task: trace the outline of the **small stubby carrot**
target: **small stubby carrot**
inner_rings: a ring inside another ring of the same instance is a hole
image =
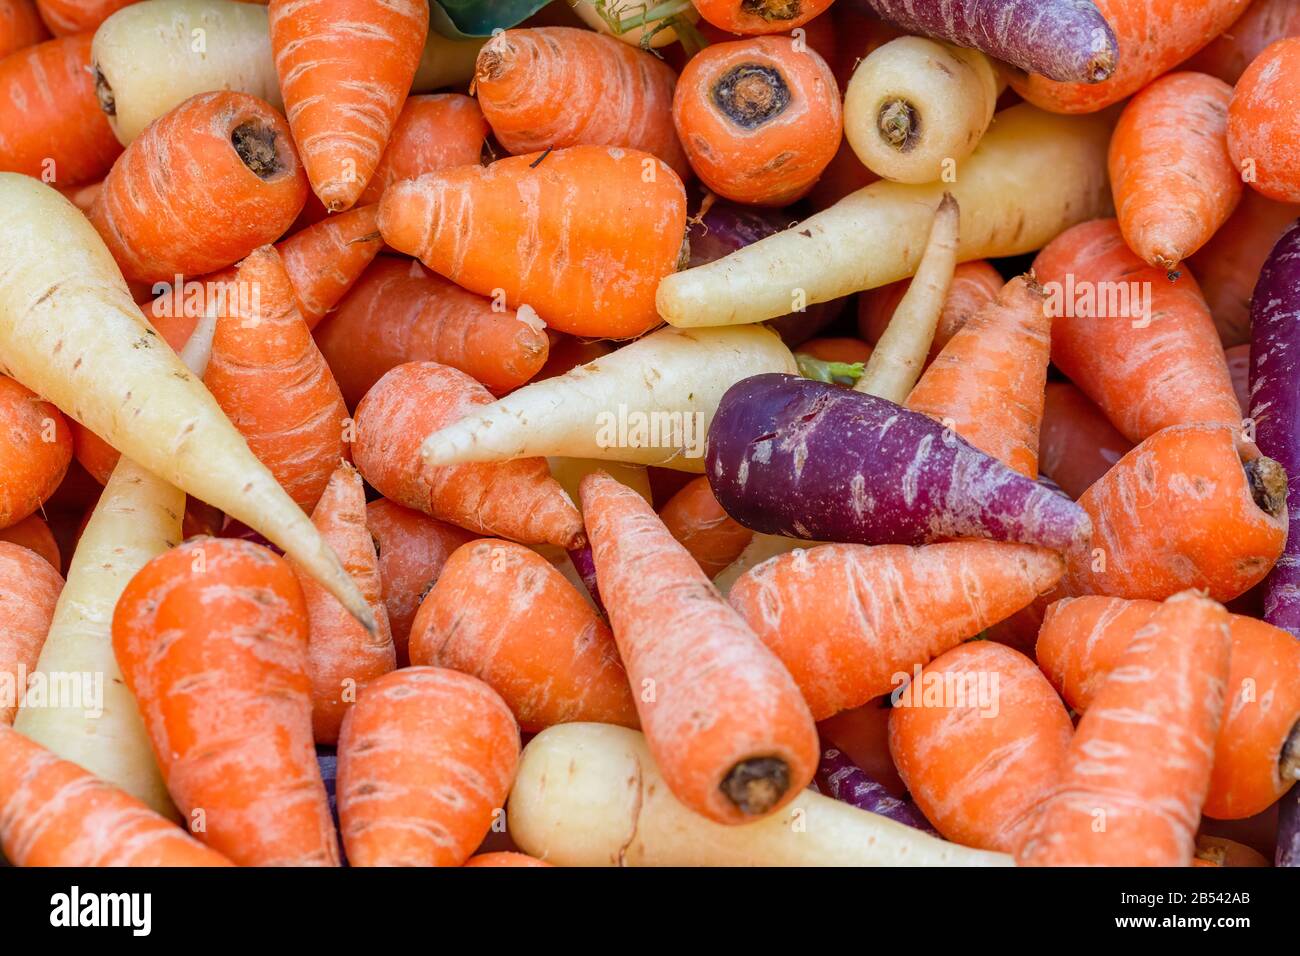
[[[352,453],[362,475],[380,493],[393,501],[480,534],[501,536],[525,543],[550,543],[566,548],[579,546],[583,539],[582,517],[550,473],[544,458],[526,458],[512,461],[445,466],[425,466],[420,456],[420,446],[428,435],[493,401],[489,392],[462,372],[429,361],[401,364],[384,375],[366,395],[356,409]]]
[[[554,865],[523,853],[507,851],[497,851],[477,854],[464,863],[463,867],[490,867],[494,868],[509,867],[539,867],[548,868]]]
[[[204,842],[240,865],[337,866],[337,840],[313,745],[306,608],[293,569],[270,551],[242,540],[195,538],[149,561],[129,583],[118,600],[113,616],[113,647],[127,685],[136,697],[167,787],[184,820]]]
[[[1215,745],[1213,771],[1203,813],[1215,819],[1244,819],[1266,810],[1293,786],[1300,763],[1300,753],[1290,754],[1288,749],[1300,744],[1300,644],[1286,631],[1250,617],[1233,614],[1230,619],[1231,652],[1225,709]],[[1056,601],[1047,609],[1035,652],[1040,668],[1074,710],[1085,713],[1117,666],[1132,636],[1149,622],[1160,606],[1154,601],[1087,596]]]
[[[545,328],[530,308],[510,309],[462,288],[413,261],[386,256],[374,261],[316,333],[317,342],[338,380],[347,404],[353,408],[376,382],[392,368],[410,361],[434,361],[466,373],[499,396],[527,382],[541,370],[550,350]]]
[[[955,268],[937,325],[928,360],[932,361],[969,318],[986,304],[994,300],[1005,283],[1000,273],[987,260],[974,260],[957,264]],[[878,342],[899,303],[909,288],[911,279],[904,279],[863,293],[859,296],[857,326],[860,335],[869,343]]]
[[[487,42],[479,53],[474,80],[474,93],[498,141],[513,155],[581,145],[633,148],[659,157],[685,180],[691,171],[673,124],[672,107],[676,75],[671,67],[653,54],[593,31],[564,27],[535,27],[502,31]]]
[[[1230,27],[1213,40],[1185,64],[1186,68],[1216,76],[1229,84],[1235,84],[1252,61],[1270,44],[1277,40],[1300,35],[1300,7],[1291,0],[1251,0],[1249,7]]]
[[[428,33],[429,5],[425,0],[272,0],[268,7],[271,42],[289,123],[313,189],[331,212],[347,209],[357,202],[379,162],[416,73]]]
[[[1233,89],[1220,79],[1200,73],[1185,71],[1162,75],[1131,99],[1122,111],[1110,142],[1109,172],[1120,228],[1128,246],[1149,264],[1174,273],[1182,261],[1205,244],[1233,212],[1245,188],[1227,149],[1227,115]]]
[[[560,722],[587,721],[639,727],[633,695],[610,629],[595,610],[548,560],[527,547],[502,540],[482,539],[461,547],[449,558],[417,614],[411,630],[410,658],[413,665],[449,668],[478,677],[502,697],[525,732],[535,732]]]
[[[1228,115],[1228,144],[1230,155],[1241,176],[1253,189],[1278,202],[1300,203],[1300,159],[1295,145],[1300,138],[1300,37],[1290,37],[1273,42],[1252,62],[1235,85]]]
[[[816,17],[832,5],[833,0],[692,0],[693,5],[703,19],[718,28],[730,33],[746,35],[784,33],[801,26]]]
[[[945,838],[974,848],[1012,852],[1037,805],[1049,795],[1061,773],[1074,728],[1068,712],[1048,681],[1028,657],[998,643],[974,641],[958,645],[916,671],[909,684],[894,691],[889,723],[890,750],[902,778],[918,807]]]
[[[428,172],[479,162],[485,140],[490,131],[478,101],[464,94],[444,93],[408,96],[395,122],[384,152],[358,201],[362,204],[378,204],[384,190],[395,181],[415,178]]]
[[[50,35],[33,0],[3,0],[0,4],[0,59],[47,39]]]
[[[231,265],[259,246],[277,240],[293,222],[305,201],[308,185],[284,119],[268,104],[249,94],[227,91],[197,94],[151,124],[131,144],[107,176],[88,216],[127,278],[146,282],[171,281],[178,274],[197,277]],[[158,176],[158,169],[168,169],[168,176]]]
[[[95,181],[107,173],[122,150],[99,107],[90,70],[91,33],[45,41],[16,51],[0,60],[0,170],[25,174],[49,183],[70,186]]]
[[[58,571],[34,551],[15,543],[0,540],[0,674],[0,727],[11,725],[27,686],[26,677],[34,671],[51,622],[56,602],[64,582]]]
[[[1134,448],[1082,495],[1078,502],[1091,518],[1093,534],[1090,546],[1071,552],[1063,585],[1069,595],[1095,594],[1161,600],[1188,588],[1204,589],[1214,599],[1225,602],[1244,593],[1264,578],[1282,554],[1287,529],[1286,476],[1277,461],[1261,456],[1245,460],[1228,426],[1209,424],[1190,424],[1164,429]]]
[[[398,668],[409,665],[408,643],[412,625],[422,601],[438,578],[447,560],[456,549],[474,539],[475,534],[380,497],[366,505],[366,523],[375,544],[383,598],[390,625]]]
[[[61,760],[36,743],[5,726],[0,726],[0,848],[11,863],[18,866],[99,867],[119,866],[228,867],[231,862],[131,796],[68,761]]]
[[[1239,429],[1241,417],[1211,316],[1194,278],[1186,272],[1174,283],[1169,282],[1165,270],[1146,265],[1126,244],[1116,219],[1102,219],[1083,223],[1063,232],[1036,256],[1032,269],[1048,293],[1048,309],[1053,318],[1051,359],[1092,400],[1130,441],[1139,442],[1165,427],[1192,422],[1228,423]]]
[[[842,137],[842,108],[836,79],[821,56],[788,37],[761,37],[712,45],[689,60],[679,79],[673,101],[673,116],[679,138],[693,169],[710,190],[729,199],[752,204],[783,206],[803,196],[835,156]]]
[[[65,475],[72,457],[72,435],[65,419],[58,409],[9,377],[0,374],[0,530],[15,524],[33,513],[58,487]]]
[[[377,627],[372,634],[362,627],[333,596],[306,574],[295,569],[306,606],[309,624],[308,669],[311,681],[313,734],[316,744],[335,745],[344,716],[356,698],[360,686],[396,669],[396,656],[385,606],[374,543],[367,529],[365,491],[357,470],[345,463],[336,468],[311,516],[323,539],[332,547],[373,611]]]
[[[719,824],[740,824],[768,816],[793,799],[813,778],[820,754],[814,721],[790,674],[725,600],[640,495],[607,475],[598,473],[586,476],[580,489],[601,591],[649,746],[673,795],[687,807]]]
[[[924,413],[950,427],[962,438],[1027,477],[1037,478],[1039,436],[1050,347],[1051,319],[1046,313],[1044,292],[1031,275],[1018,277],[1007,283],[994,301],[977,310],[947,343],[908,395],[904,407]]]
[[[783,554],[746,571],[731,588],[728,600],[792,674],[818,721],[893,691],[921,665],[1023,607],[1056,584],[1064,570],[1061,558],[1054,552],[1032,546],[968,539],[920,546],[829,544]]]
[[[694,558],[707,576],[713,578],[739,557],[753,538],[754,532],[739,524],[725,512],[710,489],[707,476],[697,476],[679,491],[660,509],[659,515],[670,533]]]
[[[138,0],[35,0],[42,19],[56,36],[87,33],[92,34],[101,23],[116,11]]]
[[[25,547],[44,558],[57,571],[62,568],[61,555],[57,541],[48,523],[35,513],[20,521],[0,531],[0,540]]]
[[[1066,755],[1064,769],[1054,793],[1040,806],[1016,855],[1018,865],[1049,866],[1111,865],[1146,866],[1188,866],[1195,852],[1195,833],[1209,786],[1215,739],[1221,720],[1230,659],[1229,615],[1221,605],[1193,592],[1182,592],[1167,599],[1146,625],[1135,632],[1082,719]]]
[[[1097,406],[1072,383],[1053,381],[1046,384],[1038,447],[1040,472],[1050,477],[1072,498],[1076,500],[1134,447],[1111,423]]]
[[[624,338],[641,334],[661,322],[654,301],[659,281],[678,267],[686,231],[686,199],[683,184],[669,166],[646,153],[618,147],[578,146],[565,149],[506,158],[487,166],[463,166],[392,184],[380,202],[380,230],[392,248],[420,258],[429,268],[468,290],[491,297],[503,291],[508,307],[532,306],[549,326],[578,336]]]
[[[349,863],[354,866],[460,866],[468,859],[502,813],[520,755],[520,733],[508,707],[488,685],[467,674],[435,667],[411,667],[387,675],[363,687],[345,719],[339,745],[337,792],[341,833]]]

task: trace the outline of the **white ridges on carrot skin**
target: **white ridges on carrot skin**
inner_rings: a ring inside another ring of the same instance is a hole
[[[25,678],[34,668],[48,631],[58,596],[64,584],[62,577],[40,555],[20,545],[0,540],[0,623],[0,702],[0,725],[10,725],[18,708],[19,698],[26,686]]]

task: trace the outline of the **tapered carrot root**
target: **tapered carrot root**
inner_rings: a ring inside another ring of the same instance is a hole
[[[167,786],[184,818],[205,843],[242,865],[338,865],[336,837],[312,742],[306,608],[292,568],[267,550],[241,540],[197,538],[153,559],[130,581],[115,607],[112,644],[126,681],[138,702]]]
[[[539,27],[504,31],[490,39],[479,53],[474,80],[474,91],[497,140],[514,155],[579,145],[625,147],[658,156],[684,179],[691,173],[671,118],[676,75],[668,65],[651,54],[597,33],[566,27]]]
[[[1004,279],[991,264],[982,259],[956,265],[936,328],[927,363],[932,362],[946,344],[974,313],[995,298],[1004,285]],[[859,333],[868,343],[877,343],[882,336],[899,303],[908,290],[911,280],[904,279],[862,294],[858,300],[857,325]]]
[[[378,203],[384,190],[393,183],[442,169],[479,162],[489,127],[477,100],[461,94],[432,94],[408,97],[395,123],[386,148],[358,203]]]
[[[707,476],[696,477],[668,501],[660,511],[660,517],[671,534],[696,560],[706,575],[712,578],[738,558],[755,534],[731,518],[722,508],[709,487]]]
[[[1277,202],[1300,203],[1300,164],[1295,153],[1295,144],[1300,134],[1300,121],[1297,117],[1300,100],[1295,89],[1300,82],[1300,37],[1290,37],[1271,44],[1247,68],[1234,88],[1228,116],[1228,146],[1231,157],[1241,175],[1256,190]]]
[[[498,535],[527,543],[547,542],[565,547],[577,546],[583,538],[582,517],[549,472],[544,459],[530,458],[506,462],[429,467],[420,460],[420,447],[427,435],[493,401],[489,393],[462,372],[431,362],[412,362],[391,370],[369,391],[356,410],[353,452],[358,469],[372,486],[397,503],[482,534]]]
[[[0,674],[0,727],[11,725],[27,686],[26,677],[34,671],[51,622],[57,599],[64,582],[58,571],[33,550],[5,541],[0,542]]]
[[[0,462],[4,463],[0,475],[0,530],[13,525],[30,515],[55,491],[66,473],[72,454],[72,436],[63,415],[54,407],[14,380],[0,374]]]
[[[672,793],[690,808],[718,823],[739,824],[771,814],[794,798],[812,778],[818,759],[818,745],[811,715],[789,673],[720,596],[687,551],[675,541],[640,495],[599,472],[585,478],[580,489],[602,596],[636,700],[642,727]]]
[[[345,463],[334,471],[312,517],[324,540],[333,548],[373,611],[377,626],[373,634],[362,628],[330,594],[303,573],[298,574],[309,620],[308,669],[311,680],[313,735],[317,744],[336,744],[343,718],[356,696],[358,687],[395,669],[396,657],[385,605],[382,600],[381,583],[374,543],[367,529],[365,493],[360,475]]]
[[[546,559],[522,545],[496,540],[480,540],[460,548],[448,560],[411,626],[410,653],[412,664],[449,668],[476,676],[501,695],[525,731],[537,731],[561,722],[590,721],[634,727],[639,725],[633,696],[611,632],[592,607]]]
[[[24,866],[98,867],[117,866],[217,867],[232,865],[222,854],[208,848],[134,798],[67,761],[63,761],[15,731],[0,726],[0,848],[12,864]]]
[[[192,97],[149,126],[130,146],[108,175],[89,216],[127,278],[147,282],[172,280],[176,274],[202,275],[233,264],[259,246],[279,238],[292,223],[304,204],[308,185],[283,119],[272,107],[248,94],[216,91]]]
[[[429,12],[427,0],[272,0],[268,10],[272,46],[288,119],[314,191],[330,211],[348,209],[357,201],[376,169],[415,75],[428,32]]]
[[[33,0],[4,0],[0,5],[0,58],[6,57],[13,53],[31,46],[49,38],[49,34]]]
[[[1170,598],[1132,638],[1082,720],[1065,758],[1065,768],[1055,793],[1040,807],[1017,854],[1018,864],[1042,866],[1116,865],[1189,866],[1195,850],[1194,836],[1210,781],[1213,747],[1222,714],[1230,658],[1229,616],[1222,606],[1189,591]]]
[[[1126,454],[1133,447],[1131,442],[1118,432],[1100,409],[1074,385],[1064,382],[1047,382],[1038,445],[1040,472],[1050,477],[1072,498],[1076,500]]]
[[[439,668],[413,667],[384,676],[365,687],[346,716],[340,741],[337,790],[342,835],[349,862],[356,866],[459,866],[468,859],[501,812],[514,776],[520,750],[519,731],[508,708],[486,684],[465,674]]]

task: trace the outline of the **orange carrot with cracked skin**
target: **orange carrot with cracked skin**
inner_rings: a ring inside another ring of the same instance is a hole
[[[994,300],[1004,285],[1004,280],[998,271],[985,259],[960,263],[955,267],[931,347],[928,361],[932,361],[970,317],[986,304]],[[878,342],[895,310],[910,286],[911,279],[905,279],[861,294],[858,300],[858,329],[861,336],[870,343]]]
[[[1264,811],[1290,789],[1300,768],[1300,644],[1287,632],[1245,615],[1230,616],[1231,651],[1225,711],[1215,744],[1213,773],[1203,813],[1217,819],[1242,819]],[[1047,610],[1036,648],[1036,657],[1044,673],[1074,710],[1085,713],[1117,665],[1133,635],[1150,621],[1160,605],[1153,601],[1089,596],[1056,601]]]
[[[224,856],[204,845],[136,799],[68,761],[64,761],[16,731],[0,725],[0,848],[11,863],[17,866],[100,867],[116,866],[221,867],[232,865]]]
[[[549,868],[554,865],[522,853],[506,851],[493,852],[477,854],[464,863],[463,867],[540,867]]]
[[[0,59],[47,39],[50,35],[32,0],[1,0],[0,5]]]
[[[342,836],[349,863],[354,866],[460,866],[471,856],[503,809],[520,754],[520,734],[508,707],[489,686],[471,676],[442,668],[412,667],[379,678],[362,689],[344,721],[338,752],[337,794]]]
[[[1227,150],[1227,112],[1233,89],[1221,80],[1201,73],[1179,72],[1163,75],[1130,100],[1120,116],[1110,141],[1109,172],[1120,228],[1129,247],[1148,263],[1172,273],[1186,257],[1204,245],[1230,216],[1241,198],[1244,183]]]
[[[729,601],[792,673],[816,719],[821,720],[892,691],[919,666],[1023,607],[1058,582],[1064,565],[1056,553],[1033,546],[971,539],[920,546],[830,544],[783,554],[748,570],[731,588]]]
[[[34,671],[49,628],[56,602],[64,582],[58,571],[34,551],[15,543],[0,540],[0,691],[0,726],[11,726],[26,688],[26,677]]]
[[[149,561],[126,586],[113,613],[113,648],[128,686],[136,697],[170,796],[202,841],[240,865],[338,865],[336,835],[313,747],[306,607],[291,566],[266,549],[242,540],[195,538]]]
[[[689,552],[709,578],[714,577],[739,557],[753,538],[754,532],[742,526],[724,511],[709,487],[707,476],[697,476],[675,494],[659,511],[659,515],[671,535]]]
[[[73,439],[64,416],[53,406],[13,379],[0,374],[0,529],[14,525],[33,513],[58,487],[65,475],[72,457]]]
[[[478,163],[489,129],[478,101],[461,93],[414,95],[407,98],[396,121],[384,151],[358,202],[377,205],[384,190],[393,183],[445,168]]]
[[[1044,293],[1031,276],[1015,278],[1006,284],[995,299],[974,313],[941,351],[910,392],[903,406],[947,424],[963,439],[1027,477],[1037,478],[1039,431],[1042,417],[1052,320],[1046,313]]]
[[[409,665],[408,643],[412,625],[421,603],[438,578],[447,560],[456,549],[474,539],[472,533],[397,504],[382,497],[366,505],[366,524],[376,546],[382,592],[395,648],[398,668]]]
[[[1048,292],[1048,310],[1053,315],[1051,361],[1095,402],[1126,438],[1137,443],[1163,428],[1193,422],[1223,422],[1239,429],[1241,418],[1214,324],[1196,282],[1188,272],[1172,284],[1163,269],[1147,266],[1126,244],[1115,219],[1085,222],[1062,233],[1037,255],[1032,270]]]
[[[108,175],[88,215],[126,278],[145,282],[172,281],[175,275],[200,276],[234,264],[259,246],[278,239],[294,221],[305,200],[308,185],[284,119],[264,101],[248,94],[226,91],[195,95],[148,126],[130,145]]]
[[[1049,477],[1073,499],[1077,499],[1127,453],[1134,445],[1119,433],[1098,407],[1074,385],[1066,382],[1047,382],[1038,445],[1040,472]]]
[[[19,172],[63,187],[94,181],[107,173],[122,150],[98,104],[90,69],[91,34],[83,34],[51,40],[21,49],[0,60],[0,171]]]
[[[381,256],[365,272],[316,334],[318,344],[338,379],[346,401],[352,408],[383,375],[398,365],[413,361],[434,361],[467,373],[498,396],[532,379],[544,364],[550,349],[546,331],[530,310],[497,309],[493,301],[465,290],[409,260]]]
[[[582,517],[551,474],[544,458],[448,466],[425,466],[419,449],[426,436],[493,401],[489,392],[463,373],[431,361],[401,364],[384,375],[356,408],[353,457],[364,478],[378,491],[395,502],[480,534],[497,535],[526,543],[551,543],[567,548],[580,546],[583,539]]]
[[[1067,555],[1066,595],[1095,594],[1161,600],[1188,588],[1205,589],[1215,600],[1226,601],[1243,594],[1263,578],[1281,555],[1286,536],[1286,476],[1278,462],[1262,456],[1244,461],[1228,426],[1191,423],[1162,430],[1134,448],[1081,496],[1078,503],[1091,518],[1093,534],[1090,546]]]
[[[1268,46],[1276,40],[1300,35],[1300,6],[1292,0],[1252,0],[1246,11],[1227,29],[1184,64],[1186,68],[1216,76],[1229,84],[1235,84],[1252,61]]]
[[[447,561],[416,616],[410,635],[411,664],[450,668],[477,677],[501,695],[524,731],[536,732],[557,723],[580,721],[618,724],[636,729],[639,723],[631,689],[610,629],[581,594],[543,557],[525,546],[494,539],[481,539],[461,547]]]
[[[771,814],[794,798],[812,780],[820,755],[813,719],[789,673],[717,591],[689,553],[671,535],[641,496],[602,472],[585,477],[580,490],[602,597],[636,701],[638,714],[650,748],[672,794],[687,807],[717,823],[740,824]]]
[[[1278,202],[1300,203],[1300,163],[1296,145],[1300,135],[1300,37],[1289,37],[1271,44],[1250,64],[1235,86],[1228,114],[1228,144],[1230,155],[1241,175],[1255,190]]]
[[[1048,681],[1029,658],[1007,647],[987,641],[971,641],[951,649],[917,671],[908,687],[896,689],[889,721],[889,748],[899,772],[918,807],[947,840],[982,849],[1012,852],[1034,808],[1050,794],[1062,769],[1074,728],[1068,712]]]
[[[426,0],[271,0],[268,8],[271,43],[289,123],[313,189],[331,212],[347,209],[357,202],[375,171],[413,81],[428,34],[429,6]]]
[[[313,734],[317,744],[335,745],[344,716],[355,699],[358,687],[395,669],[396,656],[382,591],[374,543],[367,529],[365,493],[362,481],[355,469],[345,463],[336,468],[312,514],[312,521],[332,548],[372,609],[378,627],[371,635],[336,600],[307,574],[295,567],[306,606],[309,624],[308,671],[311,679]]]
[[[246,257],[233,280],[240,293],[227,298],[226,308],[218,320],[213,343],[213,354],[203,381],[215,399],[283,488],[306,511],[316,506],[338,461],[349,456],[346,430],[348,415],[340,390],[297,309],[293,289],[277,251],[265,245]]]
[[[43,557],[55,569],[59,571],[62,567],[60,551],[56,540],[48,524],[39,515],[33,514],[21,521],[6,528],[0,530],[0,540],[22,546]]]
[[[498,141],[513,155],[580,145],[626,147],[658,156],[685,180],[691,172],[674,126],[672,110],[676,73],[658,57],[614,38],[583,29],[564,27],[536,27],[503,31],[491,38],[478,53],[473,89]]]
[[[1113,671],[1082,718],[1066,756],[1064,770],[1054,793],[1041,805],[1016,856],[1018,865],[1049,866],[1109,865],[1189,866],[1195,850],[1195,833],[1209,786],[1214,743],[1221,719],[1230,657],[1229,615],[1222,606],[1193,592],[1182,592],[1168,599],[1128,642]]]
[[[380,228],[385,239],[394,249],[420,258],[430,268],[470,291],[490,296],[503,289],[508,306],[531,305],[551,327],[580,336],[626,338],[647,331],[661,321],[654,302],[660,279],[673,272],[682,256],[686,224],[686,202],[683,184],[669,166],[645,153],[615,147],[577,146],[551,152],[504,158],[487,167],[468,166],[432,173],[388,187],[380,204]]]

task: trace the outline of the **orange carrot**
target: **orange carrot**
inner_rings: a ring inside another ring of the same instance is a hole
[[[772,813],[795,797],[812,779],[820,754],[813,720],[790,675],[726,603],[687,551],[675,540],[638,493],[599,471],[583,479],[580,490],[602,597],[636,700],[637,709],[649,746],[672,794],[689,808],[720,824],[741,824]]]
[[[87,33],[48,41],[21,49],[0,60],[0,171],[18,172],[66,187],[93,181],[105,175],[122,149],[99,106],[90,69],[92,35]]]
[[[870,357],[873,347],[860,339],[853,337],[822,337],[808,340],[798,346],[797,352],[825,362],[848,363],[866,362]]]
[[[713,578],[739,557],[753,538],[753,532],[739,524],[724,511],[710,489],[707,476],[699,476],[694,478],[671,498],[659,511],[660,518],[672,536],[688,551],[708,577]]]
[[[1029,478],[1037,477],[1039,435],[1049,354],[1051,320],[1046,312],[1043,291],[1031,276],[1014,278],[1004,286],[995,300],[976,311],[941,351],[909,394],[904,407],[923,413],[947,425],[968,442]]]
[[[1286,478],[1279,464],[1262,456],[1243,462],[1229,427],[1211,424],[1190,424],[1161,430],[1128,453],[1078,499],[1093,524],[1092,548],[1067,555],[1067,573],[1063,585],[1069,595],[1096,594],[1160,600],[1187,588],[1205,589],[1215,600],[1226,601],[1240,595],[1264,578],[1282,553],[1286,532]]]
[[[33,514],[23,520],[0,531],[0,540],[22,546],[43,557],[55,570],[62,569],[61,556],[57,542],[48,524],[39,515]]]
[[[830,7],[833,0],[727,0],[692,0],[694,6],[706,21],[724,31],[744,35],[782,33],[803,25]]]
[[[1130,441],[1138,442],[1167,426],[1193,422],[1229,423],[1239,429],[1241,419],[1220,344],[1208,310],[1194,279],[1186,273],[1175,283],[1169,283],[1164,270],[1147,266],[1126,246],[1115,219],[1085,222],[1062,233],[1037,255],[1032,270],[1048,292],[1048,312],[1053,316],[1051,360],[1095,403]]]
[[[272,50],[289,121],[313,189],[331,212],[347,209],[357,202],[378,165],[415,75],[428,34],[429,8],[425,0],[271,0],[268,8]]]
[[[283,118],[268,104],[249,94],[226,91],[196,95],[149,125],[131,144],[109,174],[88,215],[127,278],[148,282],[171,281],[176,274],[200,276],[231,265],[259,246],[279,238],[293,222],[305,200],[308,185]]]
[[[486,118],[500,144],[513,155],[581,145],[625,147],[653,154],[669,165],[683,179],[691,172],[673,124],[672,107],[676,76],[673,69],[652,54],[608,36],[587,30],[562,27],[540,27],[502,31],[479,51],[473,87]]]
[[[369,267],[317,333],[317,342],[338,379],[345,399],[352,408],[388,370],[410,361],[433,361],[467,373],[498,396],[532,379],[545,362],[549,347],[545,331],[529,310],[498,309],[492,300],[470,293],[413,261],[382,256]]]
[[[1183,592],[1168,599],[1132,637],[1081,722],[1067,753],[1064,771],[1055,792],[1041,805],[1017,854],[1017,864],[1043,866],[1115,865],[1188,866],[1196,849],[1194,836],[1209,785],[1214,742],[1223,711],[1224,691],[1228,677],[1230,646],[1227,612],[1219,604],[1191,592]]]
[[[906,790],[889,751],[889,723],[892,709],[889,697],[883,697],[856,708],[843,711],[818,723],[818,729],[823,745],[823,753],[828,743],[840,751],[854,764],[893,795],[900,798],[906,796]]]
[[[341,300],[376,257],[382,245],[378,231],[378,206],[373,204],[354,209],[298,231],[276,245],[293,288],[299,310],[309,329],[314,328]]]
[[[485,538],[463,546],[449,558],[417,614],[411,630],[410,653],[412,664],[451,668],[477,677],[501,695],[524,731],[535,732],[557,723],[583,721],[618,724],[636,729],[639,725],[633,696],[610,629],[583,596],[544,557],[521,545]]]
[[[1196,854],[1192,866],[1235,867],[1267,867],[1273,865],[1262,854],[1250,847],[1227,838],[1202,834],[1198,834],[1196,840]]]
[[[34,671],[51,622],[55,604],[63,585],[63,578],[50,564],[35,552],[18,544],[0,540],[0,726],[11,726],[27,686],[26,676]]]
[[[348,457],[347,427],[348,415],[341,393],[296,307],[292,285],[276,250],[265,245],[248,256],[239,268],[234,282],[238,293],[228,297],[215,331],[212,357],[203,380],[215,399],[279,483],[304,510],[314,508],[340,459]]]
[[[1094,112],[1126,98],[1195,53],[1230,26],[1245,10],[1250,0],[1199,0],[1190,4],[1180,0],[1094,0],[1097,8],[1113,30],[1121,54],[1116,68],[1110,78],[1095,84],[1059,82],[1034,74],[1010,75],[1011,85],[1024,99],[1046,110],[1064,113]]]
[[[552,152],[501,159],[488,167],[464,166],[397,183],[386,189],[380,205],[380,228],[385,240],[397,250],[418,257],[433,270],[472,292],[493,297],[501,289],[510,308],[530,304],[550,326],[576,335],[621,338],[638,335],[660,322],[654,299],[659,280],[673,271],[681,257],[686,226],[685,190],[670,167],[642,152],[611,147],[578,146]]]
[[[1000,274],[987,260],[976,260],[956,265],[936,330],[929,356],[931,362],[970,317],[986,304],[994,300],[1005,283]],[[858,300],[858,329],[861,336],[870,343],[878,342],[895,310],[910,286],[911,280],[905,279],[861,294]]]
[[[783,206],[805,194],[836,155],[841,139],[841,101],[835,79],[823,58],[789,38],[762,37],[713,45],[691,58],[682,72],[673,101],[673,115],[677,133],[695,172],[710,190],[731,200],[753,204]]]
[[[138,0],[35,0],[42,19],[56,36],[86,33],[93,34],[99,25],[116,11]]]
[[[27,48],[49,38],[49,34],[32,0],[0,0],[0,59],[20,50]]]
[[[408,643],[412,625],[421,602],[437,580],[449,556],[458,548],[475,537],[471,533],[380,497],[366,506],[366,522],[377,552],[382,592],[395,648],[398,668],[409,665]]]
[[[889,715],[890,751],[907,788],[920,809],[946,839],[972,847],[1009,852],[1014,849],[1033,809],[1049,794],[1061,772],[1074,729],[1069,714],[1054,690],[1031,660],[1012,649],[987,641],[972,641],[951,649],[917,671],[910,684],[894,692],[895,705]]]
[[[1186,68],[1216,76],[1229,84],[1235,84],[1252,61],[1271,43],[1282,38],[1300,36],[1300,6],[1292,0],[1252,0],[1248,8],[1228,29],[1213,40],[1185,64]]]
[[[265,549],[242,540],[196,538],[153,559],[136,574],[118,599],[113,620],[113,647],[127,684],[136,698],[170,795],[194,833],[238,865],[338,865],[337,842],[312,740],[306,609],[295,574],[286,562]]]
[[[1072,498],[1077,499],[1128,452],[1134,445],[1119,433],[1101,411],[1074,385],[1064,382],[1047,382],[1038,446],[1040,471],[1048,476]]]
[[[337,789],[342,836],[349,861],[353,866],[458,866],[465,863],[499,817],[514,776],[520,750],[519,732],[507,706],[487,685],[470,676],[439,668],[413,667],[384,676],[364,687],[347,715],[340,738]]]
[[[1300,37],[1290,37],[1271,44],[1250,64],[1235,86],[1228,114],[1228,145],[1231,157],[1244,180],[1260,193],[1279,202],[1300,203],[1300,161],[1297,157],[1296,144],[1300,139],[1300,43]]]
[[[831,544],[783,554],[742,574],[728,595],[732,605],[789,669],[818,721],[893,691],[919,666],[1021,608],[1054,586],[1064,567],[1056,553],[1031,546],[971,539],[923,546]]]
[[[401,365],[386,373],[356,408],[353,454],[359,471],[378,492],[397,503],[482,534],[497,535],[526,543],[549,542],[566,548],[579,546],[583,538],[582,517],[549,471],[545,459],[530,458],[504,462],[447,466],[425,466],[419,449],[426,436],[493,401],[488,392],[462,372],[429,361]]]
[[[1230,616],[1231,655],[1227,683],[1227,703],[1215,745],[1214,767],[1203,813],[1217,819],[1244,819],[1267,809],[1292,787],[1300,754],[1288,756],[1288,744],[1300,746],[1300,645],[1288,632],[1247,616]],[[1152,601],[1091,596],[1057,601],[1048,608],[1035,652],[1044,673],[1074,710],[1085,713],[1117,665],[1134,634],[1149,623],[1160,605]]]
[[[1181,262],[1205,244],[1233,212],[1242,195],[1243,183],[1227,151],[1227,112],[1233,89],[1221,80],[1198,72],[1167,73],[1145,88],[1125,106],[1110,140],[1109,171],[1120,228],[1129,247],[1148,263],[1173,273]]]
[[[351,466],[343,463],[335,470],[311,517],[326,543],[332,547],[373,611],[377,626],[372,636],[331,595],[298,566],[294,567],[305,601],[309,621],[308,670],[311,680],[313,733],[316,744],[337,744],[341,722],[357,694],[358,687],[395,669],[396,657],[385,605],[382,600],[380,574],[373,541],[367,529],[365,493],[361,478]]]
[[[408,97],[395,123],[386,148],[358,201],[369,204],[379,202],[383,191],[394,182],[418,177],[426,173],[457,166],[478,163],[489,128],[477,101],[462,94],[428,94]]]
[[[0,530],[15,524],[34,512],[57,488],[64,478],[72,456],[73,443],[71,433],[63,416],[57,409],[11,378],[0,374],[0,464]]]
[[[47,750],[7,726],[0,726],[0,848],[11,863],[18,866],[98,867],[116,866],[219,867],[232,865],[225,857],[201,844],[141,802],[68,761],[60,760]]]
[[[470,858],[463,866],[468,867],[550,867],[554,865],[523,853],[504,851],[499,852],[481,853]]]

